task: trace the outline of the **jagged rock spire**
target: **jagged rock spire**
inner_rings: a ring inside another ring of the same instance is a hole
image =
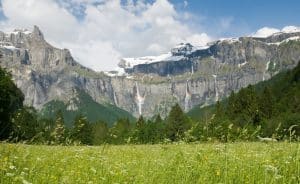
[[[38,26],[34,25],[34,28],[32,33],[33,37],[37,39],[42,40],[44,39],[44,36],[42,32],[41,31]]]

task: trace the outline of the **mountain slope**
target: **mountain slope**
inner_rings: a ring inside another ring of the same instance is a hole
[[[267,81],[261,82],[253,86],[251,86],[242,89],[238,92],[225,99],[219,104],[203,108],[199,107],[200,106],[194,108],[187,113],[192,119],[198,122],[205,121],[206,118],[210,119],[214,113],[216,118],[219,119],[220,123],[228,121],[239,126],[247,124],[257,125],[261,125],[264,133],[267,137],[279,131],[283,131],[290,133],[295,129],[295,134],[300,135],[300,62],[298,65],[293,69],[282,72]]]
[[[106,122],[111,127],[118,119],[123,118],[127,118],[133,122],[134,118],[130,113],[115,106],[110,104],[103,105],[96,102],[86,93],[84,91],[80,91],[74,90],[72,96],[68,102],[66,102],[55,100],[49,102],[44,105],[40,112],[42,118],[51,118],[55,117],[58,110],[62,111],[65,121],[68,126],[72,126],[72,122],[76,116],[80,114],[86,117],[90,122],[102,121]]]
[[[126,71],[122,73],[114,72],[95,72],[77,63],[67,49],[59,49],[52,46],[45,40],[43,34],[37,26],[33,31],[17,30],[11,33],[0,32],[0,65],[13,73],[13,78],[15,82],[25,95],[25,104],[33,106],[41,110],[45,104],[54,100],[68,102],[73,90],[78,89],[85,92],[97,103],[114,105],[131,113],[136,117],[140,115],[150,117],[159,112],[164,117],[169,111],[171,106],[177,103],[187,111],[193,107],[200,104],[204,106],[211,104],[229,95],[232,90],[237,91],[243,87],[268,79],[275,74],[283,70],[295,67],[300,59],[300,32],[284,32],[275,34],[266,38],[244,37],[233,39],[224,39],[213,42],[205,47],[198,48],[186,43],[173,48],[170,53],[161,57],[144,57],[139,60],[129,59],[119,65]]]

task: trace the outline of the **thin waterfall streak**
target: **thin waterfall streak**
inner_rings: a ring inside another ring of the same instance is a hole
[[[216,103],[219,99],[219,95],[217,85],[217,75],[211,75],[214,77],[214,81],[215,95],[215,101]]]
[[[136,87],[136,100],[138,108],[139,114],[140,115],[142,115],[142,107],[144,103],[145,97],[140,95],[139,86],[138,88],[138,84],[137,82],[135,83]]]
[[[185,109],[183,110],[188,111],[189,109],[189,104],[191,100],[191,95],[188,88],[188,80],[186,83],[185,98]]]

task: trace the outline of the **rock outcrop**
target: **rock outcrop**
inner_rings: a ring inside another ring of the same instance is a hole
[[[127,73],[123,75],[107,75],[102,72],[95,72],[78,64],[67,49],[57,49],[46,42],[42,33],[37,27],[31,32],[24,30],[16,30],[11,33],[0,32],[0,65],[11,71],[15,82],[25,95],[25,103],[40,109],[48,102],[55,100],[60,100],[68,104],[76,89],[83,90],[97,102],[103,104],[107,103],[115,105],[128,111],[137,116],[141,114],[148,117],[158,113],[165,116],[174,103],[178,103],[187,111],[198,104],[207,105],[215,102],[230,94],[231,91],[236,91],[243,87],[268,79],[279,71],[294,67],[300,59],[300,32],[274,34],[267,38],[242,37],[237,39],[226,39],[210,43],[207,47],[197,48],[189,44],[182,44],[160,59],[143,57],[148,62],[131,64],[124,60],[119,64]]]

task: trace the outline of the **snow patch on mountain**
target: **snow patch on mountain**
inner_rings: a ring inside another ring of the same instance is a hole
[[[295,40],[294,41],[300,40],[300,36],[292,36],[294,37],[290,37],[280,42],[268,43],[266,44],[269,45],[279,45],[283,43],[287,43],[287,42]]]
[[[287,26],[285,27],[280,30],[275,28],[265,27],[262,28],[258,30],[258,31],[251,35],[249,36],[252,37],[264,38],[274,35],[272,36],[277,35],[284,33],[293,33],[300,32],[300,27],[292,26]]]
[[[181,43],[172,48],[170,52],[156,56],[147,56],[135,58],[122,58],[119,64],[119,67],[124,68],[131,68],[137,65],[145,64],[149,64],[158,62],[177,61],[183,60],[187,58],[187,56],[196,51],[201,50],[208,49],[209,47],[209,45],[201,46],[194,47],[194,46],[188,43]]]
[[[270,36],[274,34],[275,33],[281,32],[280,31],[280,30],[275,28],[265,27],[262,28],[258,30],[258,31],[251,35],[249,36],[252,37],[265,38]]]
[[[239,39],[240,38],[236,38],[234,37],[232,38],[221,38],[217,41],[230,43],[240,42]]]
[[[20,33],[27,34],[25,35],[30,34],[32,33],[32,32],[26,29],[15,29],[14,31],[6,33],[9,34],[15,34],[15,35]]]
[[[18,49],[16,47],[11,44],[13,43],[7,42],[0,42],[0,48],[5,48],[6,49],[13,50]]]
[[[291,33],[300,32],[300,27],[292,26],[288,26],[284,27],[281,31],[281,32],[286,33]]]

